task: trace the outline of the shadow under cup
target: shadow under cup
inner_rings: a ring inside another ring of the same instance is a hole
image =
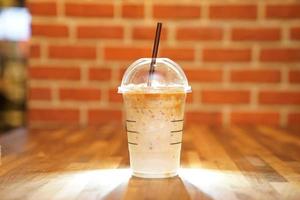
[[[182,91],[170,88],[170,90],[166,89],[152,93],[140,91],[134,91],[123,93],[123,97],[126,111],[126,125],[128,140],[130,160],[130,164],[133,171],[133,176],[148,178],[162,178],[175,176],[180,165],[180,155],[182,139],[184,112],[186,93]]]

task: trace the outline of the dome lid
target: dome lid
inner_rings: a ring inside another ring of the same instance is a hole
[[[191,92],[191,86],[189,86],[188,81],[183,71],[179,65],[173,61],[167,58],[156,58],[155,70],[152,76],[151,86],[147,86],[149,75],[149,71],[151,62],[151,58],[141,58],[136,61],[129,66],[125,72],[122,79],[121,86],[118,87],[118,92],[122,93],[138,89],[148,92],[155,92],[160,91],[166,89],[172,89],[181,90],[184,92]]]

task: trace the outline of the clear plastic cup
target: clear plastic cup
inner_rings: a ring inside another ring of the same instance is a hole
[[[126,127],[128,139],[130,161],[130,165],[133,171],[133,176],[148,178],[163,178],[175,176],[180,165],[180,156],[183,128],[186,93],[191,92],[191,88],[184,73],[178,64],[167,58],[156,58],[155,70],[152,76],[151,86],[147,85],[149,74],[149,69],[152,58],[142,58],[131,64],[124,74],[121,85],[118,89],[118,92],[123,94],[126,116]]]

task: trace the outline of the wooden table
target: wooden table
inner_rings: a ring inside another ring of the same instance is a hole
[[[300,199],[300,136],[299,131],[287,129],[279,129],[268,127],[234,127],[220,128],[191,125],[186,127],[184,135],[182,157],[182,169],[180,169],[178,177],[166,179],[144,179],[131,177],[129,168],[128,153],[126,135],[121,125],[111,124],[96,128],[89,128],[83,129],[69,128],[50,130],[32,130],[20,129],[1,136],[0,143],[2,147],[2,164],[0,168],[0,199],[34,199],[38,200],[57,199],[146,199],[264,199]]]

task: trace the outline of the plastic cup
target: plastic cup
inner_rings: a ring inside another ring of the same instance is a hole
[[[177,176],[177,171],[180,165],[180,155],[182,139],[186,93],[192,91],[189,85],[185,75],[179,65],[167,58],[157,58],[154,73],[152,76],[151,86],[147,85],[149,74],[149,67],[151,60],[150,58],[142,58],[131,64],[124,74],[121,85],[118,89],[118,92],[123,94],[126,116],[126,128],[129,148],[130,164],[134,176],[146,178],[163,178]]]

